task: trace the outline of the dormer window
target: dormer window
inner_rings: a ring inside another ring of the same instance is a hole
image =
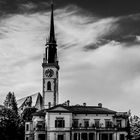
[[[64,128],[65,126],[65,122],[64,118],[56,118],[55,123],[55,128]]]

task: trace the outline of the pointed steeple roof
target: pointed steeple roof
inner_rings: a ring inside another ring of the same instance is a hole
[[[56,43],[55,36],[54,22],[54,18],[53,9],[53,4],[54,6],[53,1],[51,1],[51,17],[50,26],[50,30],[49,43]]]

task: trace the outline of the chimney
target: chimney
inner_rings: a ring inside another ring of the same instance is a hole
[[[51,108],[51,102],[48,102],[48,108]]]
[[[102,103],[98,103],[98,107],[102,108]]]
[[[86,103],[83,103],[83,106],[86,106]]]
[[[71,105],[70,104],[70,101],[68,99],[67,101],[67,106]]]

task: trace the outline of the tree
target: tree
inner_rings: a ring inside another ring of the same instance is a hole
[[[14,93],[14,91],[11,98],[11,107],[14,112],[15,110],[15,112],[18,116],[18,109],[16,99]]]
[[[25,124],[23,120],[22,120],[18,114],[18,110],[17,105],[16,98],[14,94],[14,92],[9,92],[7,95],[5,100],[4,103],[5,108],[3,108],[0,112],[0,140],[2,139],[3,140],[24,140],[24,131],[25,125],[23,124]]]
[[[130,132],[132,139],[140,139],[140,118],[139,117],[134,115],[135,116],[131,116],[130,119]]]
[[[4,102],[4,106],[8,108],[11,106],[11,100],[12,94],[13,93],[9,92],[6,97],[5,101]]]
[[[4,106],[13,110],[14,112],[15,110],[15,112],[18,116],[18,109],[16,99],[14,93],[13,91],[13,93],[9,92],[6,97],[6,98],[4,102]]]
[[[25,121],[31,121],[32,119],[32,114],[36,112],[38,110],[36,108],[32,107],[27,107],[29,108],[25,108],[22,114],[22,119]]]
[[[3,108],[0,113],[1,116],[0,121],[0,133],[1,131],[0,136],[0,138],[3,140],[18,140],[20,136],[19,132],[20,124],[19,126],[20,122],[20,119],[15,112],[15,111],[12,110],[8,108]]]

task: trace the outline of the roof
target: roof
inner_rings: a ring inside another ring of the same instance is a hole
[[[33,94],[29,96],[22,98],[18,100],[17,101],[17,105],[19,109],[24,103],[27,99],[27,98],[31,97],[32,99],[32,106],[35,106],[36,104],[37,99],[40,94],[41,97],[41,95],[38,91],[38,93]]]
[[[76,106],[78,105],[72,106],[57,105],[53,107],[50,107],[52,108],[42,110],[32,114],[34,115],[32,116],[45,116],[46,112],[56,112],[54,113],[61,112],[66,113],[81,114],[115,114],[118,112],[109,109],[107,108],[96,106]]]
[[[49,112],[70,112],[74,114],[115,114],[118,112],[109,109],[107,108],[96,106],[68,106],[59,105],[55,106],[47,110]],[[58,107],[62,107],[66,109],[67,110],[62,110],[58,109],[60,110],[54,109]]]
[[[115,116],[117,118],[128,118],[129,117],[129,113],[127,112],[117,112]]]
[[[72,113],[76,113],[81,114],[81,113],[94,114],[114,114],[117,112],[112,110],[111,110],[107,108],[96,106],[69,106],[68,108],[70,109]]]
[[[4,106],[2,105],[0,105],[0,109],[4,108]]]
[[[45,110],[41,110],[39,111],[38,111],[32,114],[34,116],[44,116],[45,118],[45,113],[46,115]]]

